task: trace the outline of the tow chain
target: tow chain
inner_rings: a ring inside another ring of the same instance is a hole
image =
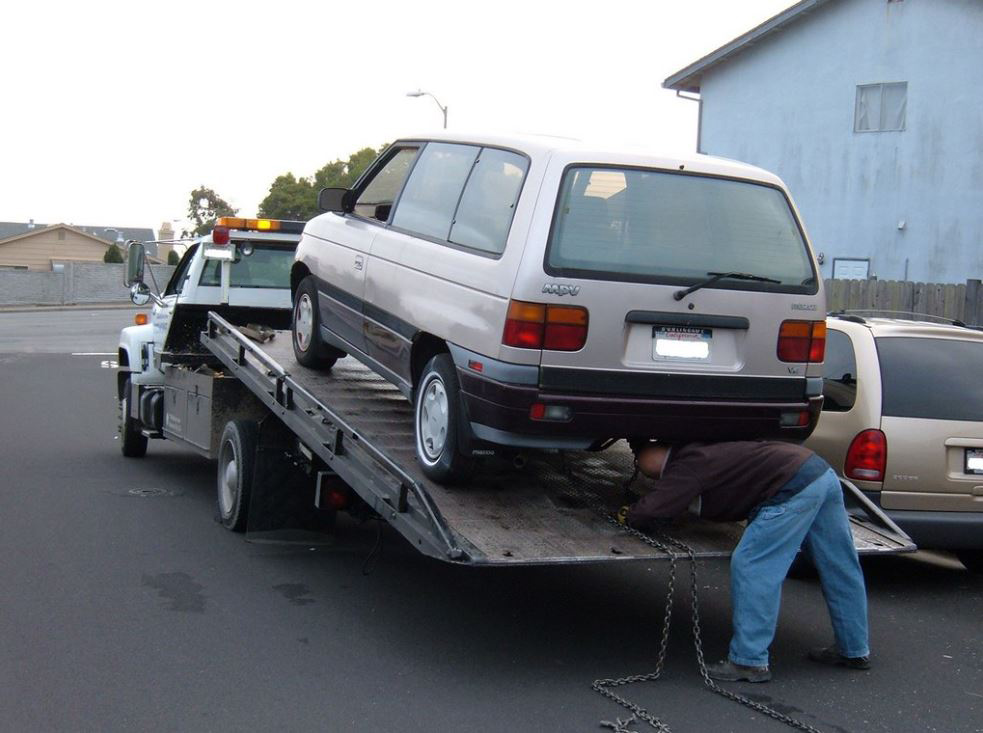
[[[626,720],[601,721],[600,726],[621,733],[639,733],[628,727],[640,719],[660,733],[672,733],[669,725],[638,705],[616,693],[613,689],[641,682],[652,682],[658,680],[663,672],[669,639],[671,615],[673,607],[677,561],[684,556],[690,561],[690,603],[692,618],[694,646],[699,670],[705,686],[716,693],[795,729],[815,733],[823,733],[821,730],[767,706],[722,688],[709,676],[704,656],[699,607],[695,552],[690,546],[676,539],[664,535],[660,538],[647,534],[620,522],[596,497],[577,491],[571,492],[599,514],[608,522],[636,539],[666,554],[669,559],[669,576],[664,619],[655,670],[649,673],[609,679],[597,679],[592,684],[593,690],[630,711],[631,715]]]

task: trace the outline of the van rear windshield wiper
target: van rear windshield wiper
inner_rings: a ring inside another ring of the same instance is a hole
[[[747,273],[737,272],[708,272],[709,278],[684,289],[680,289],[673,294],[674,299],[678,301],[695,291],[708,286],[722,279],[732,279],[779,284],[781,281],[765,277]]]

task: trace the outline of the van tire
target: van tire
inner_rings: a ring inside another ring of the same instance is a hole
[[[297,362],[306,367],[324,371],[330,370],[338,359],[345,356],[344,352],[323,342],[320,333],[320,320],[316,280],[313,275],[308,275],[300,283],[295,293],[291,332],[293,349]]]
[[[451,484],[458,483],[468,478],[474,470],[475,459],[460,452],[460,431],[466,427],[460,424],[462,412],[460,388],[454,364],[449,354],[441,353],[431,358],[424,367],[414,395],[414,429],[417,458],[425,475],[430,479],[441,484]]]
[[[983,551],[979,550],[960,550],[955,552],[956,556],[968,571],[979,574],[983,572]]]
[[[121,395],[119,402],[119,413],[118,434],[122,455],[126,457],[144,457],[147,451],[148,443],[148,438],[142,434],[139,421],[130,416],[130,401],[132,393],[130,378],[126,378],[123,383]]]
[[[249,507],[255,476],[255,468],[258,440],[258,426],[254,421],[234,420],[227,423],[221,437],[218,457],[216,489],[217,513],[219,520],[226,529],[235,532],[242,532],[246,529]]]

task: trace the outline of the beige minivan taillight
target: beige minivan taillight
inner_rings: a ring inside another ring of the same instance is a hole
[[[882,431],[875,429],[869,429],[861,432],[853,439],[848,450],[844,468],[844,473],[848,478],[869,481],[883,481],[886,467],[887,447],[886,437]]]
[[[557,351],[578,351],[585,345],[588,331],[588,310],[582,307],[550,305],[510,300],[502,341],[504,345],[520,348],[542,349]]]
[[[799,362],[822,363],[824,358],[826,335],[826,321],[809,321],[787,320],[782,322],[780,329],[777,347],[778,358],[784,362]]]

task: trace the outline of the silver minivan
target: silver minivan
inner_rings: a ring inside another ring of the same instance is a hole
[[[344,354],[353,356],[393,383],[414,403],[418,459],[429,478],[447,483],[466,477],[476,456],[501,448],[598,449],[619,438],[722,439],[763,437],[802,440],[814,429],[821,403],[826,301],[807,237],[786,188],[775,175],[741,163],[704,156],[662,157],[646,153],[601,149],[552,138],[443,135],[400,140],[389,147],[351,189],[324,189],[318,198],[324,213],[306,224],[292,271],[294,352],[301,365],[327,369]]]

